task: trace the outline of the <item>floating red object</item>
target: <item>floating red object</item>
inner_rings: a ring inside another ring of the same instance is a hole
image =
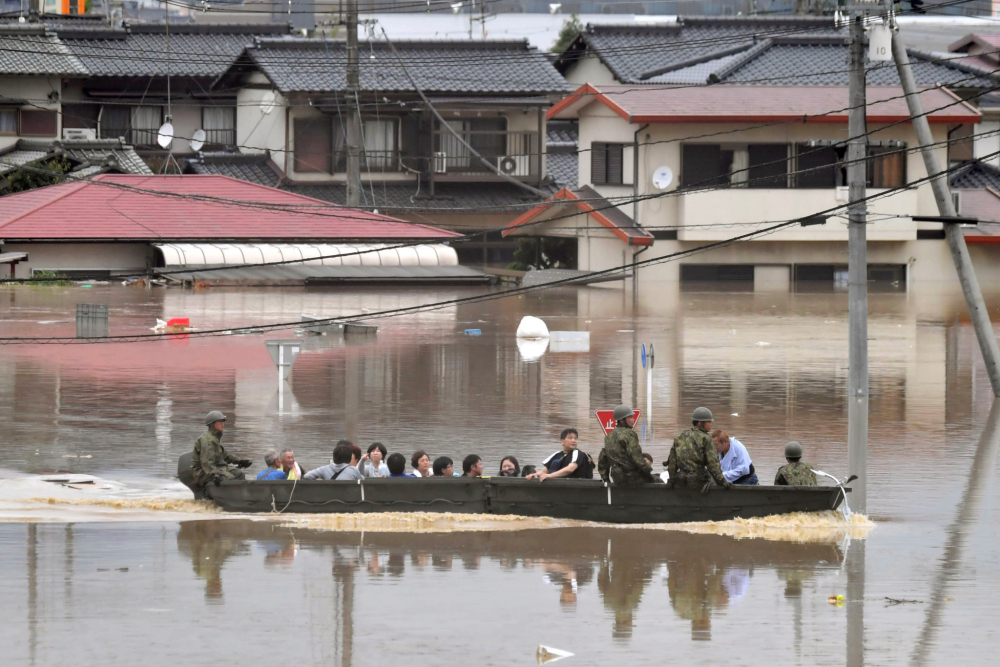
[[[172,318],[167,321],[167,327],[190,327],[190,322],[189,318],[185,317],[181,317],[177,318]]]

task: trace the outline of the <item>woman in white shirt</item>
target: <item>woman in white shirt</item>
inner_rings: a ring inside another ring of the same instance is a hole
[[[426,478],[433,475],[431,468],[431,461],[428,454],[422,450],[417,450],[411,458],[411,463],[414,476]]]
[[[387,450],[383,444],[377,442],[370,445],[359,466],[362,472],[365,477],[387,477],[389,473],[388,468],[384,460],[387,455]]]

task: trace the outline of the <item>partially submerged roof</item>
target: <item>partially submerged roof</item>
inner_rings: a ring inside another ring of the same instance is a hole
[[[595,86],[587,84],[549,109],[548,118],[573,118],[584,107],[593,103],[603,104],[630,123],[702,122],[772,122],[847,123],[849,103],[847,87],[817,86],[812,87],[762,86],[696,86],[667,89],[632,85]],[[929,123],[961,124],[978,122],[980,115],[976,109],[945,89],[934,88],[921,91],[921,99]],[[906,121],[911,117],[900,87],[868,87],[867,121],[874,123],[888,123]]]
[[[312,241],[432,239],[446,240],[457,235],[452,232],[355,209],[339,207],[300,195],[221,176],[142,176],[105,174],[86,180],[69,182],[2,197],[0,209],[0,238],[9,241],[194,241],[211,240],[244,241]]]
[[[123,143],[119,140],[99,140],[87,141],[20,139],[13,147],[5,152],[0,152],[0,176],[4,175],[26,165],[42,162],[61,156],[67,157],[72,165],[71,176],[92,175],[96,173],[110,172],[132,174],[152,174],[152,172],[131,146]]]
[[[385,92],[416,92],[407,75],[412,76],[418,87],[426,93],[539,94],[564,92],[571,89],[542,52],[529,46],[527,40],[514,41],[411,41],[395,43],[395,54],[386,42],[376,41],[360,44],[359,49],[364,55],[360,60],[360,84],[363,89]],[[235,87],[241,74],[258,68],[280,92],[330,92],[344,90],[346,86],[346,51],[344,42],[319,39],[260,39],[257,44],[247,49],[216,86]]]
[[[2,26],[0,30],[0,75],[86,76],[88,71],[83,63],[54,35],[34,30],[19,30],[10,26]]]
[[[501,233],[505,237],[523,230],[518,229],[533,223],[537,224],[545,221],[567,209],[574,213],[584,213],[612,232],[617,237],[628,245],[638,245],[647,246],[653,244],[653,236],[647,231],[637,226],[631,218],[589,186],[574,189],[564,188],[556,193],[542,204],[531,209],[510,223]]]

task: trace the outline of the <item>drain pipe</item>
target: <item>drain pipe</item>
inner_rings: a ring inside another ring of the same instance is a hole
[[[634,132],[633,147],[633,225],[639,228],[639,204],[638,200],[639,176],[639,134],[650,126],[645,123]],[[632,268],[633,274],[632,278],[633,296],[633,318],[638,311],[638,272],[637,259],[638,255],[648,250],[650,246],[646,246],[642,249],[632,253]]]

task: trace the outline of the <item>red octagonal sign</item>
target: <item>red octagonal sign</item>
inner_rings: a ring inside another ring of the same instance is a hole
[[[596,414],[601,427],[606,436],[616,427],[616,422],[613,417],[613,410],[597,410]],[[632,411],[636,424],[638,422],[640,414],[640,410],[636,409]]]

